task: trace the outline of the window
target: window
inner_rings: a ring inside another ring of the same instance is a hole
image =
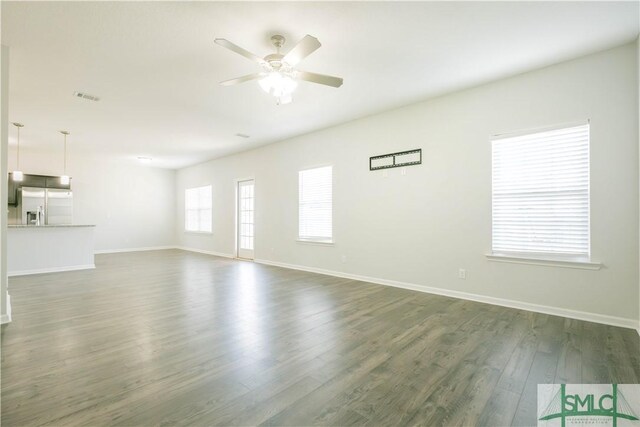
[[[588,261],[590,256],[589,191],[589,124],[584,125],[492,140],[492,250],[494,254],[565,260]]]
[[[299,240],[332,243],[332,166],[318,168],[305,170],[299,172]]]
[[[202,186],[204,187],[191,188],[185,190],[185,230],[195,232],[212,232],[212,186]]]

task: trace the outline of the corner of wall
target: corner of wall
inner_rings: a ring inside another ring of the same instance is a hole
[[[172,216],[171,223],[173,226],[172,242],[171,245],[175,247],[179,246],[180,243],[179,238],[178,229],[176,225],[178,222],[178,196],[177,192],[178,186],[178,170],[174,168],[172,183],[173,181],[172,196],[172,204],[174,208],[172,211]]]
[[[8,173],[8,126],[9,122],[8,113],[9,66],[9,47],[2,45],[0,48],[0,77],[1,83],[0,120],[1,124],[0,131],[0,204],[3,207],[0,210],[0,323],[7,323],[11,321],[8,289],[7,258],[7,198],[8,185],[7,181]]]
[[[5,297],[3,298],[6,309],[0,316],[0,325],[3,324],[10,323],[12,320],[11,313],[11,309],[10,296],[7,291],[4,295]]]

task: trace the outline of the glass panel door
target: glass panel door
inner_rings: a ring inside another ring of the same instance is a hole
[[[250,259],[254,259],[254,180],[247,180],[238,182],[237,198],[238,202],[238,209],[237,228],[238,232],[237,239],[237,255],[239,258]]]

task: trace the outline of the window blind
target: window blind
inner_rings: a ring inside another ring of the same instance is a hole
[[[191,188],[185,190],[185,230],[189,231],[204,232],[212,232],[212,186],[202,186],[204,187]]]
[[[299,172],[299,239],[313,241],[332,242],[332,166],[318,168],[305,170]]]
[[[556,258],[588,259],[590,255],[589,191],[589,124],[500,139],[492,140],[492,251],[498,254],[523,254]]]

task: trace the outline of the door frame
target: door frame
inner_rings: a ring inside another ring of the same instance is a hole
[[[255,181],[256,181],[254,176],[250,176],[248,177],[238,178],[234,179],[235,207],[235,220],[234,218],[235,226],[235,249],[234,254],[235,258],[245,260],[253,261],[255,258],[255,193]],[[240,215],[240,200],[239,195],[240,183],[249,181],[253,181],[254,187],[254,225],[254,258],[245,258],[239,256],[240,246],[239,236],[240,232],[239,213]]]

